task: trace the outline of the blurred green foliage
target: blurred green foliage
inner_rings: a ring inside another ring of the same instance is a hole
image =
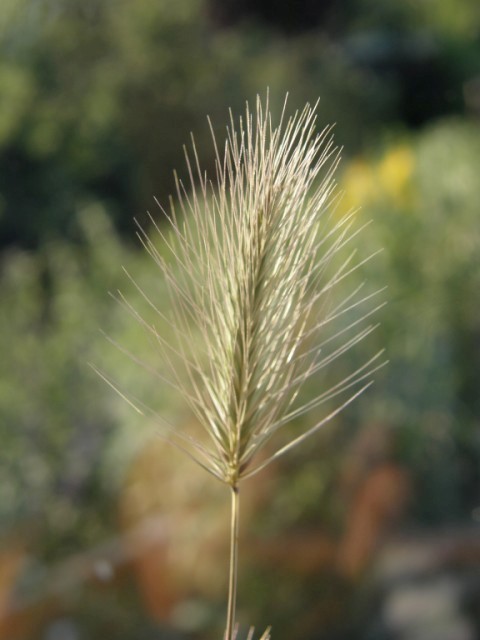
[[[480,283],[478,208],[480,189],[477,178],[477,160],[480,149],[480,130],[477,124],[452,119],[429,127],[417,139],[396,143],[385,151],[383,157],[363,167],[362,189],[371,184],[363,208],[374,217],[373,234],[378,233],[377,243],[385,248],[378,274],[385,274],[389,289],[389,308],[382,323],[380,340],[387,344],[390,360],[389,371],[376,392],[390,423],[398,432],[399,454],[407,465],[419,474],[415,505],[422,518],[446,522],[451,519],[468,518],[476,503],[476,487],[479,481],[480,442],[478,435],[479,406],[477,373],[480,362],[480,320],[478,314],[478,294]],[[345,189],[349,189],[348,168]]]
[[[2,357],[0,364],[0,436],[2,443],[0,474],[0,517],[3,527],[7,529],[16,523],[22,527],[33,525],[48,534],[45,541],[49,550],[59,554],[59,541],[76,546],[79,535],[88,537],[103,530],[108,521],[99,522],[96,500],[102,496],[98,489],[102,451],[114,423],[95,381],[88,374],[87,363],[98,350],[100,325],[109,327],[110,307],[104,291],[115,280],[121,251],[112,229],[101,228],[106,220],[84,211],[85,231],[93,242],[76,249],[59,241],[46,243],[36,254],[19,251],[6,252],[3,257],[1,283],[2,308],[0,337]]]
[[[249,4],[223,25],[215,2],[150,0],[3,0],[0,15],[0,470],[0,522],[4,533],[29,532],[37,557],[48,563],[117,534],[118,496],[129,465],[152,432],[154,420],[146,426],[87,366],[90,361],[114,374],[119,383],[173,419],[185,419],[177,398],[127,362],[101,335],[99,328],[139,355],[152,348],[121,306],[105,292],[134,289],[121,269],[125,265],[163,305],[163,289],[153,264],[133,243],[133,215],[144,221],[154,193],[162,202],[173,188],[172,168],[183,168],[182,144],[192,130],[208,170],[213,162],[205,116],[210,113],[219,137],[223,136],[227,105],[238,111],[246,100],[269,87],[277,113],[288,89],[293,107],[321,96],[322,121],[338,123],[337,141],[347,147],[339,185],[346,193],[342,206],[364,207],[359,218],[375,220],[363,236],[363,253],[383,246],[384,252],[361,271],[372,287],[388,284],[388,306],[381,311],[381,323],[368,348],[387,347],[390,363],[372,390],[312,446],[285,461],[285,480],[279,480],[269,508],[251,524],[257,535],[267,537],[280,529],[308,528],[320,520],[333,536],[344,527],[347,509],[337,482],[343,459],[357,433],[379,423],[390,439],[388,457],[409,471],[414,485],[410,524],[469,523],[478,504],[480,457],[478,372],[480,368],[480,253],[478,158],[480,154],[479,115],[462,101],[464,82],[478,73],[480,6],[475,0],[413,3],[363,0],[327,4],[315,27],[285,37],[266,9],[260,22]],[[276,638],[291,637],[306,602],[313,609],[333,591],[343,603],[352,603],[346,586],[323,579],[314,584],[288,579],[286,573],[258,570],[253,559],[243,579],[251,588],[251,603],[266,607],[258,617],[278,624]],[[91,639],[98,636],[93,615],[87,625]],[[182,481],[175,476],[169,490],[178,491]],[[289,12],[278,9],[278,21]]]
[[[296,105],[322,97],[322,116],[326,122],[340,122],[338,140],[352,152],[377,134],[382,123],[407,117],[415,122],[461,106],[462,82],[475,72],[480,47],[474,26],[479,21],[476,2],[448,3],[431,15],[424,6],[395,2],[374,6],[365,0],[329,8],[343,28],[329,31],[328,9],[324,18],[325,27],[286,40],[278,32],[260,24],[239,21],[235,28],[219,28],[207,3],[190,0],[175,2],[144,0],[4,0],[0,25],[0,244],[19,244],[33,248],[53,234],[76,239],[76,209],[92,199],[101,201],[118,228],[131,234],[131,214],[142,217],[154,194],[162,198],[173,189],[172,168],[183,165],[181,145],[194,130],[199,147],[204,149],[208,134],[204,118],[208,112],[221,130],[227,104],[238,110],[245,100],[270,87],[275,105],[289,89]]]

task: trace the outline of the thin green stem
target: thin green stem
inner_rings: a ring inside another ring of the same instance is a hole
[[[229,584],[226,627],[224,640],[234,640],[235,613],[236,603],[237,579],[238,555],[238,540],[239,518],[239,491],[238,486],[231,486],[232,491],[231,496],[231,519],[230,542]]]

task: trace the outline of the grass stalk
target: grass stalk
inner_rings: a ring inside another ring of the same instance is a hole
[[[234,640],[236,601],[237,584],[238,562],[238,543],[239,521],[239,490],[238,486],[231,486],[231,516],[230,539],[229,583],[228,590],[228,597],[226,627],[224,640]]]

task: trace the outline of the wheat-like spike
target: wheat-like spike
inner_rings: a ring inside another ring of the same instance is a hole
[[[267,98],[265,106],[258,98],[254,112],[247,105],[244,117],[236,121],[232,113],[223,150],[218,144],[209,121],[216,157],[216,184],[203,173],[193,137],[191,154],[185,149],[188,183],[184,184],[176,175],[177,205],[171,198],[169,211],[161,210],[169,221],[170,233],[165,233],[151,217],[154,231],[158,233],[167,257],[160,253],[153,238],[139,226],[138,237],[163,275],[171,302],[171,313],[167,315],[127,273],[142,298],[175,336],[165,339],[120,292],[116,298],[145,330],[153,335],[163,362],[171,366],[171,386],[180,390],[208,436],[207,444],[202,444],[202,466],[212,460],[212,473],[232,487],[305,439],[359,395],[378,366],[379,353],[341,381],[321,390],[316,397],[296,406],[297,399],[307,379],[346,353],[375,329],[375,325],[358,328],[373,312],[369,309],[355,313],[380,292],[357,296],[363,284],[333,302],[333,291],[369,258],[357,261],[355,249],[339,262],[337,257],[366,225],[354,229],[354,213],[341,216],[336,211],[333,174],[340,158],[329,127],[315,134],[316,108],[308,105],[286,121],[284,106],[279,126],[273,126]],[[286,423],[336,397],[346,393],[337,406],[311,428],[272,448],[260,466],[255,463],[258,452]],[[130,353],[131,359],[161,380],[165,376]],[[329,324],[335,327],[334,334],[316,338]],[[194,458],[200,453],[195,445]]]

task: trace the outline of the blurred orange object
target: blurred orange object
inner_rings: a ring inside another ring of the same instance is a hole
[[[392,463],[383,463],[371,471],[364,479],[357,492],[347,518],[345,535],[339,544],[337,551],[337,565],[339,572],[347,578],[354,579],[359,576],[368,563],[378,543],[393,524],[403,513],[409,498],[410,490],[410,480],[405,470]]]

